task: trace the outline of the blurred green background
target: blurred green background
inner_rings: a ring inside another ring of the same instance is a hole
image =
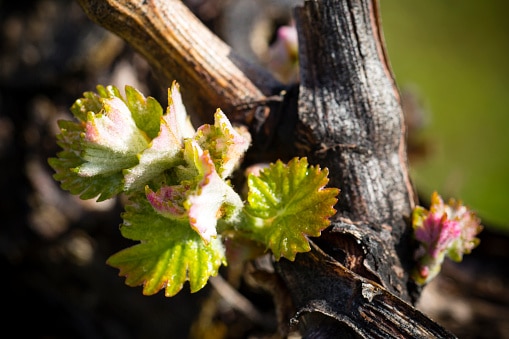
[[[509,192],[509,23],[507,17],[509,2],[500,0],[482,1],[466,0],[435,0],[423,1],[381,0],[382,21],[389,57],[400,90],[411,88],[423,104],[425,125],[419,133],[418,138],[425,141],[429,152],[418,160],[410,162],[412,177],[418,190],[425,199],[436,189],[445,199],[453,197],[461,200],[477,212],[486,226],[495,228],[509,233],[509,209],[507,196]]]

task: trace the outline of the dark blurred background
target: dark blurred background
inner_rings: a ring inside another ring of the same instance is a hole
[[[174,298],[165,298],[162,293],[145,298],[140,289],[127,287],[117,271],[104,263],[110,255],[130,245],[119,233],[121,202],[116,199],[104,202],[82,201],[62,191],[54,180],[46,159],[60,151],[55,141],[57,119],[70,118],[69,107],[85,91],[94,90],[96,84],[131,85],[166,104],[166,84],[157,83],[145,61],[120,39],[89,21],[75,1],[67,0],[0,1],[0,214],[0,261],[2,276],[3,331],[13,337],[48,338],[185,338],[211,288],[192,294],[186,288]],[[460,198],[479,213],[486,227],[481,236],[481,245],[460,264],[446,262],[443,274],[425,289],[419,308],[462,338],[509,338],[508,240],[509,216],[505,195],[509,187],[509,130],[507,45],[509,41],[509,23],[505,20],[506,6],[502,1],[430,1],[415,3],[382,0],[383,21],[390,58],[403,94],[409,129],[409,146],[412,175],[424,204],[434,188],[444,195]],[[188,4],[204,22],[246,57],[260,63],[277,27],[290,21],[289,5],[297,1],[259,1],[255,7],[251,0],[187,0]],[[246,329],[239,337],[249,337]]]

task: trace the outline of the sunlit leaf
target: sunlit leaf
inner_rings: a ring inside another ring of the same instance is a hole
[[[125,171],[125,190],[141,189],[152,179],[166,170],[175,166],[183,161],[182,156],[183,142],[184,138],[188,138],[194,134],[194,130],[189,120],[182,102],[178,84],[174,82],[171,89],[168,90],[168,97],[169,105],[166,113],[162,116],[158,116],[158,125],[159,131],[149,145],[139,156],[139,164]]]
[[[209,241],[211,237],[215,236],[217,221],[220,218],[227,221],[235,219],[243,204],[239,196],[226,181],[223,180],[216,171],[213,161],[208,151],[203,151],[195,141],[191,141],[186,144],[186,155],[189,155],[198,171],[198,175],[199,181],[194,191],[190,194],[186,203],[186,208],[188,209],[191,226],[200,234],[205,241]]]
[[[62,150],[55,158],[48,159],[55,172],[54,178],[61,182],[63,188],[79,196],[83,199],[89,199],[98,196],[98,201],[110,198],[123,190],[123,170],[138,164],[138,153],[147,148],[149,140],[145,132],[137,127],[132,117],[131,113],[118,89],[112,86],[105,87],[97,85],[97,93],[87,92],[72,105],[71,110],[78,121],[59,121],[60,134],[57,135],[57,141]]]
[[[144,131],[151,139],[158,135],[160,128],[160,121],[163,111],[161,105],[152,97],[145,98],[142,93],[130,86],[125,86],[126,99],[126,103],[131,113],[133,119],[139,129]]]
[[[295,158],[286,165],[279,161],[260,171],[259,177],[251,174],[248,178],[248,204],[245,208],[245,212],[249,226],[253,233],[254,238],[266,245],[273,253],[276,258],[284,257],[290,260],[294,260],[296,253],[310,251],[308,236],[317,237],[330,223],[329,218],[334,215],[336,211],[333,207],[337,201],[338,188],[324,188],[328,182],[328,169],[321,170],[318,166],[309,166],[306,158],[299,159]]]
[[[215,121],[214,125],[210,125],[206,124],[201,126],[197,131],[194,137],[201,147],[209,152],[219,175],[223,178],[227,178],[236,168],[250,144],[250,138],[248,133],[241,134],[233,127],[224,113],[218,109],[214,116]]]
[[[423,207],[417,206],[414,208],[412,216],[412,223],[414,231],[414,238],[419,243],[414,255],[417,264],[412,272],[412,277],[417,284],[423,285],[431,281],[440,271],[443,262],[446,256],[457,262],[461,261],[464,254],[469,254],[481,241],[476,237],[483,227],[475,213],[458,201],[450,199],[448,203],[444,202],[437,192],[433,192],[431,199],[431,205],[429,211]]]
[[[201,289],[207,282],[210,276],[217,275],[220,264],[226,264],[223,244],[218,236],[207,243],[190,227],[188,221],[169,219],[155,212],[144,195],[132,196],[123,216],[124,222],[121,228],[122,235],[130,240],[140,241],[140,243],[116,253],[108,259],[108,264],[120,270],[119,275],[126,277],[126,285],[135,286],[143,285],[143,294],[152,295],[164,288],[167,297],[177,294],[182,288],[185,282],[189,281],[191,293]]]
[[[67,190],[71,193],[79,196],[83,199],[90,199],[96,197],[98,201],[102,201],[111,198],[119,193],[123,190],[123,177],[120,171],[90,177],[80,176],[77,169],[86,161],[81,157],[82,151],[81,135],[83,132],[83,125],[79,123],[63,120],[59,122],[61,133],[57,135],[57,143],[61,146],[63,150],[57,154],[57,157],[51,158],[47,161],[55,171],[54,179],[60,182],[63,189]]]

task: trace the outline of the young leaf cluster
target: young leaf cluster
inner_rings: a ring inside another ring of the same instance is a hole
[[[122,236],[138,243],[111,256],[106,263],[117,268],[130,286],[143,285],[143,294],[150,295],[164,289],[167,296],[178,294],[187,280],[192,292],[200,290],[211,276],[217,275],[220,265],[227,265],[226,252],[226,240],[247,239],[271,252],[278,261],[282,257],[293,261],[297,253],[311,250],[307,238],[317,236],[330,224],[329,218],[336,212],[334,208],[340,190],[326,187],[328,180],[328,170],[308,165],[307,158],[293,159],[287,164],[278,161],[256,175],[249,174],[247,197],[244,201],[228,179],[238,167],[250,143],[250,134],[232,126],[224,113],[218,109],[214,115],[214,125],[205,124],[195,130],[191,124],[182,101],[178,84],[174,82],[168,92],[168,106],[165,112],[154,98],[146,98],[134,88],[125,86],[125,97],[113,86],[97,86],[97,92],[87,92],[70,107],[75,119],[60,121],[57,141],[62,150],[48,162],[55,171],[54,178],[61,183],[61,187],[84,199],[96,198],[100,200],[110,199],[123,192],[127,198],[121,231]]]
[[[481,242],[477,237],[483,228],[477,215],[459,201],[450,199],[446,204],[437,192],[433,192],[431,199],[431,205],[429,211],[423,207],[418,206],[413,210],[412,219],[412,223],[414,231],[414,237],[419,244],[414,254],[416,265],[412,273],[412,277],[417,284],[424,285],[431,281],[440,271],[443,262],[446,256],[455,262],[461,262],[464,254],[468,254]]]

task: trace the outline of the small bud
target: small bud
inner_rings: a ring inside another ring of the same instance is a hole
[[[479,218],[459,201],[451,199],[446,205],[438,194],[435,191],[432,196],[430,209],[429,211],[424,208],[419,206],[414,209],[412,219],[415,239],[420,243],[415,253],[415,258],[417,262],[417,266],[412,275],[413,279],[422,286],[432,280],[439,272],[443,261],[446,256],[457,262],[462,260],[463,254],[467,254],[479,244],[479,239],[475,237],[482,229]]]
[[[293,82],[298,80],[298,40],[297,31],[295,26],[293,23],[290,25],[280,27],[277,32],[276,41],[269,47],[269,67],[281,81],[286,83]]]

